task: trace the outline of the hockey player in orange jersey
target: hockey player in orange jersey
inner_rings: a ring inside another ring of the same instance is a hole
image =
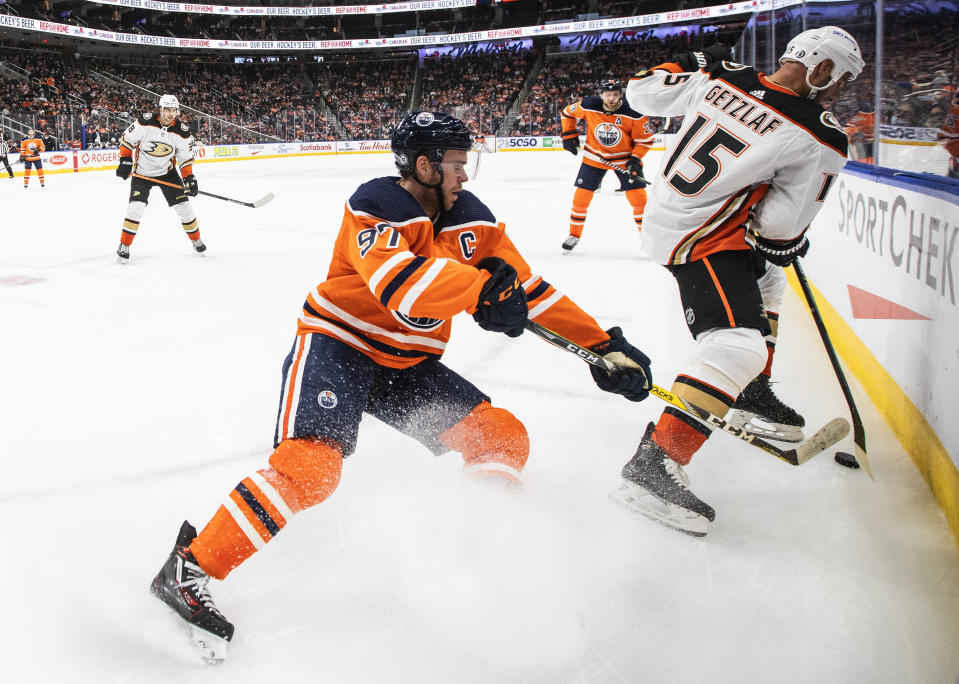
[[[874,164],[873,148],[874,144],[875,114],[871,103],[863,103],[857,113],[845,125],[844,130],[850,140],[849,155],[850,160],[868,164]]]
[[[33,129],[27,131],[27,138],[21,142],[20,149],[20,154],[25,166],[24,175],[24,189],[28,187],[31,168],[36,168],[39,179],[41,188],[45,187],[44,173],[40,154],[46,150],[42,139],[38,137]]]
[[[603,80],[600,86],[600,95],[587,97],[566,107],[561,114],[563,147],[576,156],[579,151],[579,132],[576,125],[580,119],[585,123],[586,139],[583,160],[577,175],[569,225],[569,235],[561,246],[568,252],[577,245],[582,235],[589,204],[607,172],[613,169],[624,185],[626,196],[632,207],[635,225],[641,231],[646,199],[645,182],[641,160],[651,147],[653,140],[647,117],[632,109],[623,98],[623,84],[616,80]]]
[[[407,116],[393,132],[391,146],[400,177],[381,177],[362,184],[348,200],[326,279],[308,292],[299,318],[296,339],[283,365],[283,383],[270,463],[238,483],[199,534],[185,521],[173,550],[152,584],[152,591],[187,622],[207,660],[222,660],[234,627],[216,609],[206,586],[210,576],[221,580],[279,533],[296,513],[326,500],[338,486],[344,458],[354,452],[361,417],[366,412],[421,443],[433,453],[460,452],[466,476],[515,486],[529,454],[529,439],[524,425],[508,410],[493,405],[490,397],[441,362],[455,314],[466,311],[483,329],[517,337],[532,318],[611,360],[619,370],[610,374],[590,368],[598,387],[636,401],[644,399],[651,384],[649,359],[627,341],[617,327],[605,333],[596,321],[528,266],[490,210],[462,185],[468,180],[467,158],[473,142],[466,124],[446,114],[415,112]]]
[[[959,178],[959,96],[956,96],[950,104],[950,109],[944,124],[938,133],[938,138],[939,144],[950,154],[949,167],[946,175],[952,178]]]

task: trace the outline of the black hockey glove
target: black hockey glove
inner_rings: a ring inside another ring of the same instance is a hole
[[[589,369],[596,384],[604,391],[622,395],[630,401],[641,401],[647,397],[652,384],[652,377],[649,358],[627,341],[619,327],[613,327],[607,331],[611,339],[590,348],[591,350],[616,366],[617,370],[611,373],[591,364]]]
[[[730,60],[732,56],[730,49],[718,43],[716,43],[700,51],[678,54],[673,56],[673,61],[679,64],[685,73],[695,72],[719,61]]]
[[[765,258],[769,262],[782,267],[786,267],[793,263],[797,258],[805,256],[809,247],[809,241],[805,234],[791,240],[780,241],[765,238],[757,234],[753,234],[756,248]]]
[[[132,171],[133,166],[133,162],[132,158],[122,157],[115,172],[118,177],[124,180],[127,180]]]
[[[183,183],[184,191],[188,194],[194,197],[198,195],[198,182],[194,174],[190,174],[183,178]]]
[[[642,161],[634,157],[630,157],[625,164],[626,172],[631,184],[640,188],[646,187],[649,183],[644,177],[643,172],[643,166]]]
[[[578,155],[580,144],[579,137],[577,136],[575,137],[567,138],[563,140],[563,145],[564,149],[574,155]]]
[[[528,316],[528,307],[526,293],[519,280],[515,269],[499,257],[486,257],[477,264],[477,269],[486,270],[492,274],[482,289],[477,307],[473,317],[480,327],[488,331],[505,333],[508,337],[517,337],[523,333]]]

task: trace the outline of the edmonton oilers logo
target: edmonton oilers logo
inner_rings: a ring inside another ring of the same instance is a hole
[[[619,128],[609,123],[601,123],[595,127],[594,134],[600,144],[607,147],[612,147],[619,143],[622,138],[622,133]]]
[[[326,409],[332,409],[338,404],[338,400],[335,394],[329,390],[325,390],[320,392],[317,399],[320,406]]]
[[[432,113],[428,112],[421,112],[414,119],[416,124],[420,126],[424,127],[428,126],[433,123],[434,117]]]
[[[439,327],[444,323],[444,319],[437,319],[425,317],[411,317],[394,310],[390,310],[394,317],[404,325],[412,329],[420,331],[430,331]]]

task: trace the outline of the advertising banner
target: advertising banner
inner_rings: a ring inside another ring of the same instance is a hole
[[[274,40],[230,40],[195,37],[181,37],[115,32],[88,27],[0,13],[0,27],[116,43],[155,46],[170,48],[241,51],[312,51],[351,49],[370,49],[386,47],[410,47],[511,40],[539,36],[602,31],[618,31],[716,18],[739,14],[752,14],[770,10],[774,5],[779,8],[800,4],[802,0],[754,0],[710,7],[683,9],[636,16],[552,23],[536,26],[516,27],[448,34],[408,35],[359,39],[278,41]],[[163,6],[180,4],[144,0],[143,8],[166,11]],[[258,11],[249,13],[270,15],[270,10],[287,9],[274,7],[244,8]],[[193,8],[216,9],[228,7],[209,4],[184,4]],[[329,9],[338,14],[344,6],[299,9]],[[118,4],[128,5],[135,0],[117,0]]]
[[[888,181],[880,182],[868,175],[843,171],[809,231],[812,248],[804,263],[809,277],[929,423],[955,463],[959,457],[959,421],[955,420],[954,401],[959,380],[959,251],[959,199]]]
[[[561,137],[557,136],[520,136],[516,137],[497,137],[495,141],[496,150],[504,152],[510,151],[563,150],[562,141]]]
[[[390,142],[387,140],[367,140],[357,141],[336,141],[336,153],[359,153],[390,152]]]
[[[363,14],[377,14],[462,8],[475,6],[478,0],[421,0],[414,2],[395,2],[384,4],[321,6],[316,7],[286,6],[235,6],[218,4],[169,2],[157,0],[89,0],[98,4],[158,11],[239,16],[317,16]]]

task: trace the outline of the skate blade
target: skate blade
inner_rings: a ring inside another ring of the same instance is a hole
[[[804,438],[802,428],[773,422],[766,420],[754,413],[734,408],[727,417],[726,422],[734,427],[746,430],[761,437],[789,443],[795,443],[802,442]]]
[[[173,609],[163,598],[152,583],[149,591],[165,605],[169,612],[177,621],[186,633],[195,649],[199,651],[203,659],[210,664],[221,664],[226,658],[229,641],[188,622]]]
[[[610,499],[620,504],[634,512],[669,528],[697,537],[703,537],[709,532],[709,521],[703,516],[678,506],[661,500],[649,493],[637,487],[631,487],[625,482],[621,487],[610,494]]]
[[[194,646],[200,653],[203,658],[207,663],[215,665],[223,663],[226,659],[228,644],[227,640],[191,624],[185,623],[186,630]]]

